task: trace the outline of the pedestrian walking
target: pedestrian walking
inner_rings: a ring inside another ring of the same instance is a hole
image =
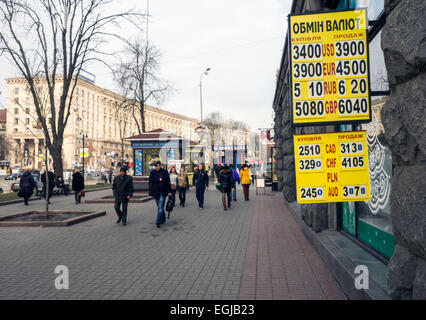
[[[134,189],[132,177],[126,174],[127,169],[123,166],[120,170],[120,174],[114,178],[113,184],[112,188],[115,199],[115,203],[114,207],[118,217],[117,223],[122,222],[123,226],[127,224],[127,209],[130,198],[133,196]],[[121,210],[119,209],[121,205]]]
[[[47,200],[50,205],[50,199],[53,193],[53,191],[55,184],[55,175],[52,171],[48,171],[47,174],[48,178],[46,182],[46,174],[45,170],[41,176],[41,181],[43,184],[43,189],[44,197],[46,200],[47,190],[47,183],[48,185],[48,192],[49,194]]]
[[[233,188],[232,197],[234,201],[237,201],[236,194],[236,187],[237,181],[239,185],[240,183],[240,179],[239,174],[231,165],[230,167],[232,171],[233,184]]]
[[[256,170],[254,166],[252,165],[250,165],[251,179],[252,184],[254,185],[255,181],[256,174]]]
[[[193,187],[196,191],[196,197],[198,201],[199,207],[201,209],[203,209],[204,203],[204,196],[205,190],[208,190],[209,182],[209,178],[207,172],[205,172],[203,164],[199,164],[197,172],[194,172],[193,181]]]
[[[231,197],[231,193],[233,190],[233,176],[231,168],[227,165],[223,166],[219,173],[219,178],[218,180],[221,185],[222,201],[223,207],[225,212],[227,209],[227,201],[228,203],[228,208],[232,207],[231,206],[232,201]]]
[[[112,166],[108,172],[108,176],[109,182],[111,185],[112,181],[113,173],[113,169]]]
[[[178,176],[178,190],[180,202],[180,206],[183,207],[185,207],[186,196],[186,192],[189,186],[189,183],[188,176],[186,173],[184,168],[182,167]]]
[[[176,167],[173,166],[170,170],[169,177],[170,177],[171,191],[171,196],[174,203],[175,203],[176,198],[176,194],[178,186],[178,175],[176,171]]]
[[[216,179],[219,179],[219,175],[220,171],[222,168],[222,164],[219,162],[215,168],[214,167]]]
[[[20,187],[19,192],[21,197],[22,196],[24,200],[24,204],[28,206],[28,201],[32,195],[34,190],[35,187],[36,189],[36,183],[34,180],[34,178],[31,173],[33,169],[29,168],[23,173],[23,174],[20,180]]]
[[[247,165],[248,164],[244,164],[239,174],[241,184],[242,184],[245,201],[248,201],[249,199],[249,189],[251,182],[251,177],[250,179],[251,173]]]
[[[166,220],[164,209],[165,201],[167,196],[171,197],[171,190],[170,179],[168,171],[162,168],[161,167],[161,162],[157,160],[154,164],[154,169],[150,171],[149,180],[149,195],[154,198],[157,206],[157,214],[156,225],[158,229]]]
[[[72,188],[75,194],[75,202],[76,204],[80,204],[81,202],[82,191],[83,191],[85,187],[84,184],[84,180],[82,175],[78,169],[76,169],[72,176]]]

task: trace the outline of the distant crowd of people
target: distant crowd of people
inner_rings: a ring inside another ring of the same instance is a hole
[[[186,193],[190,186],[188,174],[183,166],[177,173],[175,166],[169,171],[163,168],[160,161],[156,161],[149,175],[149,196],[153,197],[157,206],[156,221],[156,225],[159,229],[166,221],[165,206],[167,198],[171,206],[174,207],[176,200],[176,193],[178,193],[181,208],[184,208],[186,201]],[[249,189],[250,185],[254,180],[254,176],[248,165],[244,164],[239,172],[230,165],[218,165],[212,170],[217,180],[216,188],[220,191],[223,208],[226,212],[231,206],[233,201],[237,201],[237,183],[242,185],[244,197],[245,201],[249,201]],[[128,203],[133,196],[134,190],[133,180],[131,176],[127,174],[127,168],[122,167],[118,175],[114,177],[111,169],[108,174],[108,179],[111,184],[114,197],[114,208],[118,217],[117,223],[127,224],[127,219]],[[195,193],[200,211],[204,208],[204,201],[205,191],[209,189],[210,178],[208,173],[203,164],[199,164],[194,171],[192,179],[192,187]],[[46,173],[41,174],[41,181],[43,184],[43,192],[48,201],[53,193],[53,189],[55,185],[59,188],[63,188],[65,194],[71,191],[60,176],[56,178],[53,172],[48,171],[46,181]],[[31,174],[31,169],[28,169],[22,176],[20,183],[20,191],[26,205],[34,190],[36,184]],[[83,196],[85,187],[84,178],[81,172],[76,169],[72,175],[72,190],[74,191],[75,203],[80,204]]]

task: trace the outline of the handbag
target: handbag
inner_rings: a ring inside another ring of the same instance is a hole
[[[174,205],[174,201],[172,197],[169,197],[166,205],[166,210],[168,213],[168,219],[170,219],[170,212],[174,211],[173,210]]]
[[[20,189],[17,194],[18,197],[24,197],[24,195],[22,191]]]
[[[219,183],[216,184],[216,189],[220,191],[222,191],[222,185]]]
[[[82,190],[79,192],[79,196],[84,197],[85,197],[85,192],[86,191]]]

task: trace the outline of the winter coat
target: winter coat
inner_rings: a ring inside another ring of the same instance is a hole
[[[166,197],[170,192],[171,194],[171,188],[170,179],[168,171],[162,168],[157,172],[155,169],[151,170],[149,178],[149,195],[155,198],[159,197],[161,195],[160,194]]]
[[[171,186],[172,190],[177,190],[178,182],[178,175],[175,173],[169,173],[170,181]]]
[[[246,167],[241,169],[239,175],[241,183],[241,184],[246,185],[251,183],[251,173],[248,167]]]
[[[178,187],[182,189],[186,189],[189,185],[188,177],[187,174],[179,174],[178,177]]]
[[[36,189],[36,184],[32,175],[30,171],[25,171],[22,176],[20,180],[20,191],[23,193],[28,194],[32,194],[34,189],[35,187]]]
[[[193,179],[193,186],[196,186],[197,189],[202,189],[209,186],[209,177],[206,171],[202,170],[196,170],[198,171],[194,172]]]
[[[227,165],[220,170],[218,180],[221,185],[222,193],[227,193],[231,192],[234,185],[232,173],[232,171]]]
[[[49,186],[49,190],[53,190],[53,189],[55,185],[55,174],[53,172],[49,171],[48,172],[48,178]],[[44,171],[43,174],[41,176],[41,181],[43,184],[43,190],[47,189],[46,188],[46,175]]]
[[[240,182],[240,178],[238,172],[236,170],[232,169],[230,170],[232,170],[232,174],[234,185],[235,187],[236,182]]]
[[[84,189],[85,188],[84,184],[84,180],[82,174],[79,172],[74,172],[72,176],[72,188],[73,190],[78,192]]]
[[[124,199],[124,198],[128,196],[132,197],[133,195],[134,189],[132,177],[128,175],[124,174],[123,176],[119,175],[115,177],[113,183],[112,188],[114,196],[116,201],[120,201]]]

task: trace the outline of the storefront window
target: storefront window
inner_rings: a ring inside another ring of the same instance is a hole
[[[369,166],[370,184],[371,200],[366,202],[357,202],[357,235],[359,239],[389,258],[392,256],[394,248],[394,242],[390,210],[389,199],[393,173],[391,152],[384,138],[384,129],[380,117],[380,112],[387,98],[383,98],[375,101],[372,105],[372,122],[361,127],[367,131],[368,159]]]
[[[381,47],[381,30],[369,44],[370,68],[370,77],[371,91],[385,91],[389,90],[389,87],[387,73],[384,57],[383,51]],[[378,97],[373,97],[374,100]]]
[[[381,121],[381,110],[386,100],[386,96],[372,96],[372,121],[367,124],[363,124],[361,128],[367,131],[368,161],[369,168],[371,200],[364,202],[351,202],[343,203],[339,206],[342,220],[342,230],[358,239],[388,258],[392,256],[395,244],[393,234],[389,200],[393,172],[391,152],[384,138],[384,128]],[[371,40],[369,45],[370,67],[370,77],[371,91],[389,91],[386,67],[383,52],[381,48],[381,30]],[[341,0],[339,9],[344,9],[344,2],[352,8],[367,7],[369,20],[377,20],[384,10],[384,0],[363,0],[345,1]],[[354,129],[349,125],[340,125],[338,131],[350,131]]]
[[[335,9],[339,10],[351,8],[367,8],[368,19],[371,20],[375,20],[380,16],[384,9],[384,0],[340,0],[338,7]]]

